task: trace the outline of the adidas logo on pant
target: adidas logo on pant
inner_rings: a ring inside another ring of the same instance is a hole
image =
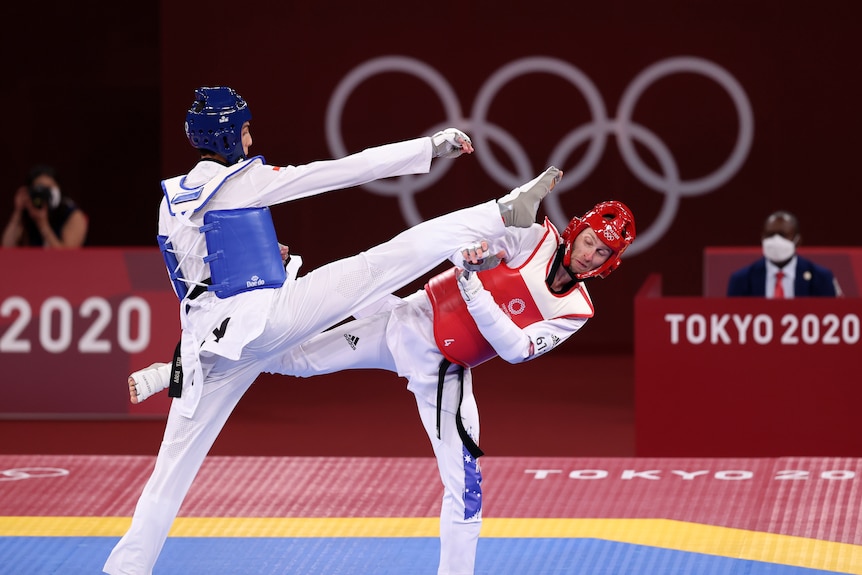
[[[344,334],[344,337],[351,348],[351,349],[355,350],[359,340],[359,338],[350,334]]]

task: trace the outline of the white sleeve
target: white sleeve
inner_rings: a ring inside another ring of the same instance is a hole
[[[531,360],[549,351],[559,345],[584,325],[586,318],[547,320],[530,325],[523,330],[504,313],[488,291],[483,289],[477,296],[466,302],[469,311],[482,335],[491,345],[500,357],[506,361],[513,364]]]
[[[560,345],[581,328],[586,322],[588,318],[557,318],[559,319],[541,321],[526,327],[523,331],[530,339],[533,344],[533,350],[531,355],[524,360],[526,361],[531,360],[552,350]]]
[[[426,173],[430,170],[432,150],[431,138],[424,137],[411,140],[374,147],[339,159],[318,161],[303,165],[280,167],[268,165],[259,165],[240,176],[252,178],[249,188],[259,190],[256,205],[274,205],[335,190],[358,186],[378,179],[403,175]]]

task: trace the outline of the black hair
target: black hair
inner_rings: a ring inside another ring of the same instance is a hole
[[[39,177],[43,175],[47,175],[59,183],[59,181],[56,176],[56,172],[54,168],[47,164],[37,164],[31,167],[27,180],[27,185],[32,186],[33,182]]]
[[[778,210],[771,213],[767,218],[764,223],[764,227],[770,220],[775,219],[783,219],[789,221],[795,230],[796,234],[799,234],[800,228],[798,219],[796,215],[786,210]]]

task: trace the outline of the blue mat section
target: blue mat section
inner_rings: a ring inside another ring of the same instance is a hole
[[[242,575],[369,575],[433,575],[436,571],[439,548],[437,538],[169,538],[154,572],[159,575],[219,574]],[[833,572],[591,539],[480,539],[475,575],[569,575],[573,573],[589,573],[593,575],[819,575]],[[101,566],[118,538],[82,537],[0,537],[0,572],[7,574],[47,575],[94,574],[101,573]]]

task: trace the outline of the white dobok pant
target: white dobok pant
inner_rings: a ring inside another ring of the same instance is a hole
[[[482,518],[482,479],[478,461],[466,449],[456,427],[456,415],[461,389],[458,366],[449,366],[444,380],[439,439],[437,432],[437,386],[439,367],[443,357],[433,339],[433,314],[427,297],[422,290],[390,310],[340,325],[316,337],[288,353],[278,371],[304,377],[352,369],[377,368],[394,372],[409,379],[408,388],[414,392],[421,420],[433,448],[444,489],[440,517],[440,558],[438,575],[473,575]],[[477,405],[472,390],[472,370],[465,369],[460,414],[465,429],[475,443],[479,443],[479,421]]]

